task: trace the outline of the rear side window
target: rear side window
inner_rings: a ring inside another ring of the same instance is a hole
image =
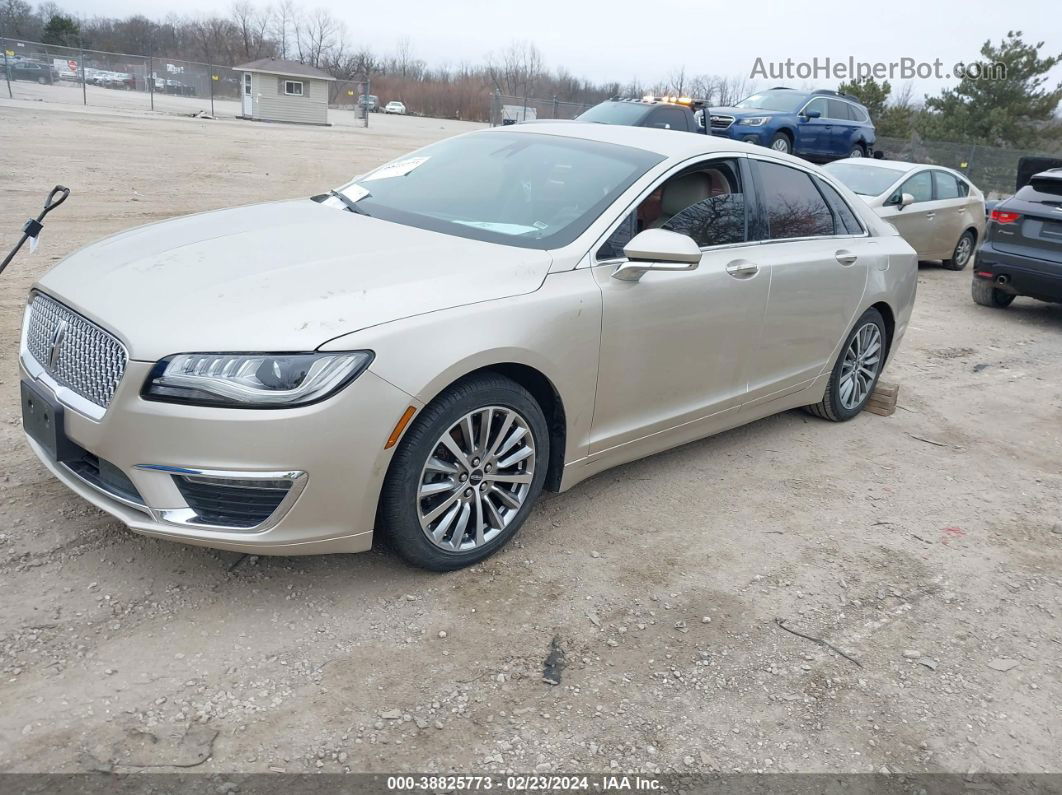
[[[839,100],[831,99],[828,102],[828,112],[830,118],[840,120],[849,120],[848,103]]]
[[[942,200],[958,198],[960,194],[958,183],[954,176],[941,171],[933,171],[933,179],[936,192],[935,196],[937,200]]]
[[[786,166],[762,161],[755,162],[765,201],[770,239],[784,239],[831,235],[835,233],[834,215],[808,173]]]
[[[686,116],[684,112],[676,108],[663,107],[655,110],[649,118],[647,126],[651,127],[687,131],[687,126]]]
[[[849,103],[845,103],[847,106],[847,110],[849,115],[849,119],[855,121],[863,123],[867,121],[868,117],[865,111],[858,107]]]
[[[857,217],[849,205],[832,186],[816,177],[815,183],[825,198],[834,216],[834,230],[837,235],[852,234],[862,234],[864,230]]]

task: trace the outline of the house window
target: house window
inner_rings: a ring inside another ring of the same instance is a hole
[[[303,82],[299,81],[285,81],[285,94],[296,96],[303,96]]]

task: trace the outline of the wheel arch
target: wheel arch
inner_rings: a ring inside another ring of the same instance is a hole
[[[458,375],[451,374],[444,383],[438,382],[433,386],[430,397],[423,398],[425,407],[457,383],[483,373],[494,373],[509,378],[527,389],[543,411],[550,434],[550,450],[545,487],[551,491],[559,491],[565,462],[567,438],[567,415],[563,399],[553,382],[541,369],[523,362],[513,361],[497,361],[472,367]]]
[[[877,310],[882,317],[885,327],[886,334],[885,355],[885,362],[888,362],[895,334],[896,322],[895,314],[891,306],[886,301],[878,301],[869,307]]]

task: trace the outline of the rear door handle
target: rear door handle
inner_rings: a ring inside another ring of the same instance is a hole
[[[759,270],[758,265],[743,259],[739,259],[731,262],[726,265],[726,270],[728,274],[740,279],[749,278],[755,275]]]
[[[858,258],[857,256],[849,251],[843,249],[836,252],[835,255],[836,260],[843,266],[850,266],[856,262]]]
[[[926,218],[931,220],[931,219],[935,218],[935,212],[929,212],[926,214]]]

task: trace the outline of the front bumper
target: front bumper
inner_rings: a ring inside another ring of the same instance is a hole
[[[766,126],[745,126],[736,121],[725,129],[712,129],[712,135],[764,146],[770,146],[772,135]]]
[[[210,547],[259,554],[293,555],[364,551],[371,547],[378,497],[391,455],[383,446],[402,413],[414,402],[408,395],[369,371],[330,399],[306,407],[278,410],[219,409],[141,400],[139,391],[154,364],[131,360],[115,395],[101,419],[93,419],[67,406],[64,412],[66,436],[81,448],[113,465],[132,483],[141,501],[102,488],[51,457],[38,443],[26,436],[32,450],[58,479],[84,498],[141,534]],[[269,521],[251,528],[208,526],[197,521],[174,476],[190,471],[231,478],[289,476],[294,484],[289,496]],[[20,376],[37,390],[55,394],[43,380],[34,378],[23,359]]]
[[[1062,264],[997,250],[990,242],[985,242],[977,252],[974,271],[974,278],[989,279],[994,280],[996,288],[1013,295],[1026,296],[1049,302],[1062,302]]]

